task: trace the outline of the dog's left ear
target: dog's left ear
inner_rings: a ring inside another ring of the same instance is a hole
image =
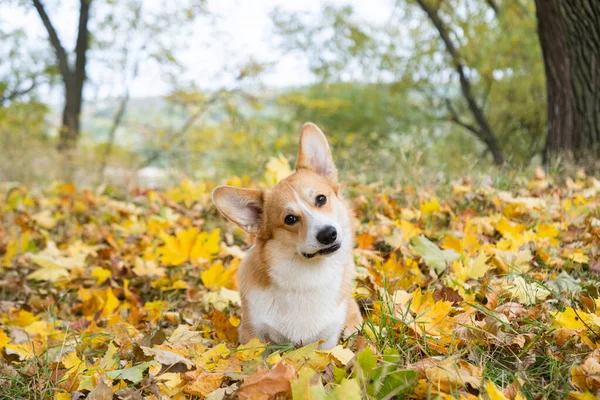
[[[337,170],[333,161],[330,148],[323,132],[313,123],[307,122],[302,127],[300,140],[299,151],[296,166],[296,170],[305,168],[324,176],[332,182],[337,183]]]

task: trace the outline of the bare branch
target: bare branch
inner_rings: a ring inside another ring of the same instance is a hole
[[[455,45],[450,36],[449,29],[443,21],[438,13],[438,9],[430,6],[426,0],[415,0],[427,15],[438,32],[452,61],[455,70],[459,77],[461,91],[476,122],[479,127],[478,131],[479,133],[478,137],[489,147],[496,164],[503,164],[503,159],[500,147],[496,137],[491,128],[482,110],[477,103],[474,96],[471,82],[465,71],[465,67]]]
[[[82,84],[85,79],[86,55],[89,45],[89,30],[87,25],[89,18],[90,5],[92,0],[80,0],[80,9],[78,29],[78,35],[75,50],[76,57],[75,64],[75,70],[74,72],[77,84]]]
[[[0,106],[3,102],[7,101],[11,101],[30,92],[37,87],[37,83],[34,79],[28,88],[22,89],[15,88],[6,94],[2,93],[0,97]]]
[[[55,51],[57,57],[59,69],[65,81],[71,81],[72,72],[69,65],[67,54],[49,17],[43,5],[40,0],[32,0],[33,4],[39,15],[48,33],[50,42]]]
[[[450,120],[460,126],[470,131],[480,138],[482,137],[481,133],[476,127],[461,120],[456,111],[453,107],[450,100],[446,97],[445,102],[447,107],[450,114]]]
[[[493,10],[496,15],[498,15],[500,11],[498,6],[495,1],[496,0],[486,0],[486,2]]]

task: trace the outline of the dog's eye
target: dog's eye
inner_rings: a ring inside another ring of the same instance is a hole
[[[327,197],[323,195],[318,195],[316,198],[316,206],[319,207],[323,206],[327,201]]]
[[[290,214],[285,217],[284,221],[286,225],[293,225],[298,221],[298,217]]]

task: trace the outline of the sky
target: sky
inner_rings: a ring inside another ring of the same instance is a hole
[[[205,18],[199,18],[185,35],[176,39],[181,49],[175,54],[185,67],[185,78],[201,88],[212,89],[228,84],[227,74],[223,73],[223,65],[239,65],[251,58],[272,63],[271,67],[262,75],[261,82],[268,87],[285,87],[310,83],[313,78],[308,67],[308,61],[297,54],[282,54],[277,45],[269,15],[275,7],[288,11],[308,11],[317,14],[325,4],[342,5],[351,3],[362,20],[374,23],[384,23],[389,19],[393,0],[335,0],[326,2],[321,0],[208,0],[208,6],[214,25]],[[0,28],[7,29],[24,27],[32,43],[38,45],[48,39],[45,30],[34,10],[25,11],[24,7],[10,6],[5,2],[0,5]],[[71,47],[76,38],[77,0],[44,0],[46,7],[63,42]],[[168,93],[170,86],[157,66],[150,63],[141,63],[137,77],[129,84],[132,97],[162,96]],[[86,90],[86,99],[118,96],[119,89],[94,82]],[[110,80],[109,72],[101,69],[99,65],[91,65],[89,75],[99,81]],[[44,94],[52,102],[60,99],[59,88]],[[144,6],[160,9],[161,0],[145,0]],[[209,41],[206,37],[215,32],[220,32]]]

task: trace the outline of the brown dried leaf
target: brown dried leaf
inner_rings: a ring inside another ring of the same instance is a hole
[[[261,366],[258,370],[243,382],[238,393],[239,399],[244,400],[267,399],[271,399],[277,396],[283,397],[291,395],[291,386],[290,381],[296,378],[297,375],[294,367],[283,362],[279,362],[272,370],[267,370]]]

